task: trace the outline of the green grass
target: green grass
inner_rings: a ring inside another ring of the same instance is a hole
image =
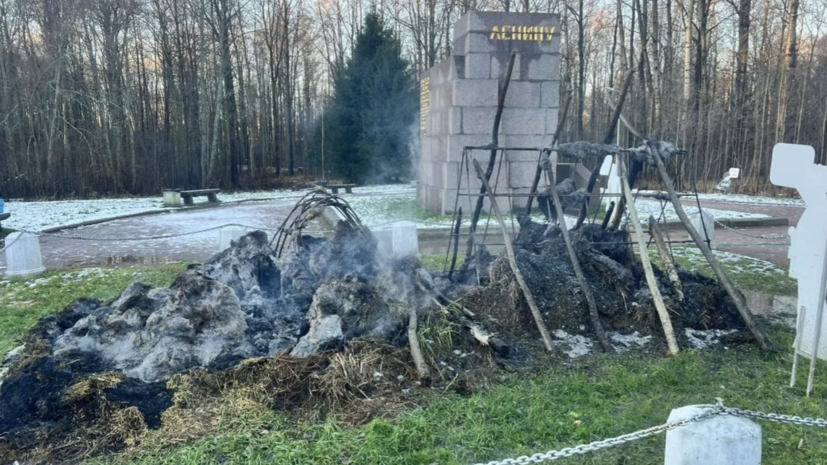
[[[426,397],[429,406],[417,409],[392,420],[375,420],[364,427],[347,429],[333,421],[312,425],[288,426],[275,416],[261,418],[254,424],[239,424],[237,430],[177,448],[109,459],[106,463],[165,464],[424,464],[465,464],[527,454],[581,444],[626,433],[665,422],[671,409],[685,405],[712,403],[716,397],[722,397],[728,406],[817,417],[827,417],[827,409],[821,395],[827,391],[826,377],[816,377],[816,397],[803,396],[804,372],[795,390],[787,387],[790,362],[788,354],[761,352],[751,345],[705,352],[685,351],[675,357],[665,358],[636,355],[590,357],[573,367],[558,366],[533,375],[520,374],[508,376],[495,387],[467,397],[437,394]],[[764,464],[827,463],[827,430],[763,423]],[[590,464],[663,464],[664,435],[659,436],[569,459],[565,463]],[[791,341],[790,330],[775,328],[772,335],[778,345],[785,348]]]
[[[154,286],[168,286],[172,281],[184,268],[185,264],[169,264],[169,265],[107,269],[91,269],[71,271],[63,270],[50,270],[38,276],[26,279],[0,280],[0,340],[0,357],[12,348],[19,344],[26,331],[42,316],[61,310],[78,298],[88,297],[106,300],[119,295],[122,290],[132,283],[138,281]]]
[[[787,271],[766,261],[728,252],[714,251],[719,262],[726,273],[739,288],[749,290],[755,290],[776,295],[797,295],[797,282],[789,276]],[[675,260],[677,264],[687,269],[705,274],[709,276],[714,276],[713,271],[699,249],[692,247],[674,247],[673,251]],[[653,245],[649,250],[650,257],[655,264],[661,265],[656,249]]]

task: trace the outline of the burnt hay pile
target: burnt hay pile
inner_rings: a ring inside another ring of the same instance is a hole
[[[482,276],[482,287],[468,271],[456,274],[465,284],[427,273],[414,256],[398,259],[378,256],[376,239],[365,229],[340,221],[331,240],[301,235],[278,260],[262,232],[251,233],[203,265],[192,265],[167,289],[134,284],[109,303],[82,298],[62,311],[41,319],[27,336],[25,349],[0,384],[0,461],[68,461],[140,444],[155,432],[167,441],[180,442],[217,432],[221,414],[251,404],[288,411],[348,411],[355,423],[400,409],[412,402],[402,394],[415,384],[416,372],[407,344],[408,311],[413,307],[420,316],[420,333],[428,361],[444,379],[454,377],[438,364],[460,347],[475,355],[455,361],[459,370],[489,369],[496,356],[478,345],[467,330],[467,316],[449,301],[458,298],[480,324],[516,348],[540,348],[536,329],[504,257],[477,256],[470,264]],[[576,234],[576,247],[607,329],[661,334],[642,272],[622,232],[611,233],[587,226]],[[516,257],[550,329],[589,334],[586,306],[570,266],[559,230],[525,222]],[[659,279],[677,327],[737,329],[740,320],[722,290],[713,281],[696,274],[681,272],[687,300],[676,303],[669,281],[661,274]],[[453,336],[439,339],[446,329]]]

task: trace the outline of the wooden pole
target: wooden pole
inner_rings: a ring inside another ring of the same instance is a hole
[[[452,281],[452,277],[455,267],[458,253],[459,239],[459,234],[461,226],[462,218],[462,209],[460,206],[456,215],[457,220],[454,229],[454,234],[453,253],[450,268],[448,275],[448,279]]]
[[[658,151],[650,146],[655,164],[677,214],[687,231],[703,254],[713,270],[719,282],[724,288],[734,303],[740,315],[762,349],[770,349],[770,343],[766,335],[759,326],[748,306],[743,296],[734,286],[718,262],[708,245],[691,223],[682,206],[671,179],[668,174]]]
[[[555,147],[565,124],[571,99],[570,93],[566,98],[563,108],[562,114],[561,114],[552,140],[551,147]],[[533,194],[537,192],[538,185],[542,174],[542,168],[538,162],[530,193]],[[529,195],[525,214],[530,215],[534,198],[533,195]]]
[[[416,367],[420,382],[424,386],[428,386],[430,383],[430,375],[428,367],[422,354],[418,338],[417,326],[417,315],[416,310],[412,305],[409,309],[409,315],[408,335],[410,351]]]
[[[579,260],[573,247],[571,241],[560,199],[556,189],[556,185],[550,183],[550,191],[558,218],[558,221],[570,259],[576,277],[587,301],[589,312],[591,322],[596,335],[604,351],[612,353],[613,349],[606,334],[603,329],[599,319],[596,303],[580,266]],[[551,162],[544,160],[541,163],[546,171],[546,175],[554,179],[554,175],[549,173]]]
[[[516,50],[511,52],[504,80],[503,87],[499,95],[498,104],[492,131],[492,135],[491,150],[485,175],[486,183],[490,178],[494,169],[497,151],[499,128],[505,99],[510,82],[516,55]],[[462,265],[466,267],[474,248],[476,227],[480,216],[486,192],[485,182],[481,187],[475,208],[472,215],[466,252],[466,262]]]
[[[617,105],[610,121],[609,127],[603,142],[605,144],[612,144],[623,105],[631,83],[634,70],[629,70],[625,75]],[[588,195],[581,206],[577,220],[573,229],[580,229],[588,214],[588,209],[592,193],[602,165],[602,160],[598,159],[595,167],[588,181],[587,190]]]
[[[498,206],[496,197],[494,197],[482,168],[477,160],[472,160],[477,174],[489,196],[491,207],[494,211],[501,228],[505,247],[508,259],[513,273],[523,293],[544,343],[546,350],[551,351],[553,350],[552,342],[548,331],[538,307],[528,286],[518,266],[506,225],[503,219]]]
[[[684,295],[681,282],[675,265],[669,252],[661,231],[654,217],[651,214],[648,220],[650,234],[654,240],[658,252],[667,275],[674,287],[679,301],[683,301]]]
[[[663,328],[670,355],[676,355],[679,351],[679,347],[676,340],[671,320],[662,298],[649,258],[645,240],[642,231],[642,226],[637,213],[636,207],[632,198],[630,187],[626,175],[625,163],[622,155],[617,155],[619,176],[624,197],[626,200],[634,230],[634,235],[639,249],[641,262],[649,289]]]

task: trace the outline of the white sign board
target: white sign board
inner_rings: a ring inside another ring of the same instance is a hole
[[[790,259],[790,276],[798,281],[798,328],[795,345],[797,353],[811,358],[814,353],[819,358],[827,360],[827,318],[820,318],[825,302],[825,280],[827,280],[827,220],[827,166],[815,164],[815,149],[809,146],[779,143],[774,146],[769,180],[776,186],[796,188],[807,206],[796,227],[791,227],[789,231],[791,244],[788,255]]]
[[[607,210],[611,202],[617,203],[622,192],[621,183],[617,169],[617,165],[614,161],[614,155],[607,155],[604,159],[599,174],[602,176],[608,176],[607,186],[603,191],[604,196],[602,202]]]
[[[731,179],[735,179],[739,177],[740,173],[740,168],[730,168],[729,173],[729,178]]]

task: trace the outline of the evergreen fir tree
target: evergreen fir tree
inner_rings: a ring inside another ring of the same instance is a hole
[[[408,71],[408,64],[402,57],[400,43],[391,30],[385,27],[380,18],[375,12],[370,12],[365,19],[364,27],[357,38],[353,54],[335,85],[334,96],[328,116],[328,144],[332,168],[339,175],[352,182],[363,183],[381,182],[409,176],[411,167],[409,147],[412,138],[418,137],[416,89]]]

